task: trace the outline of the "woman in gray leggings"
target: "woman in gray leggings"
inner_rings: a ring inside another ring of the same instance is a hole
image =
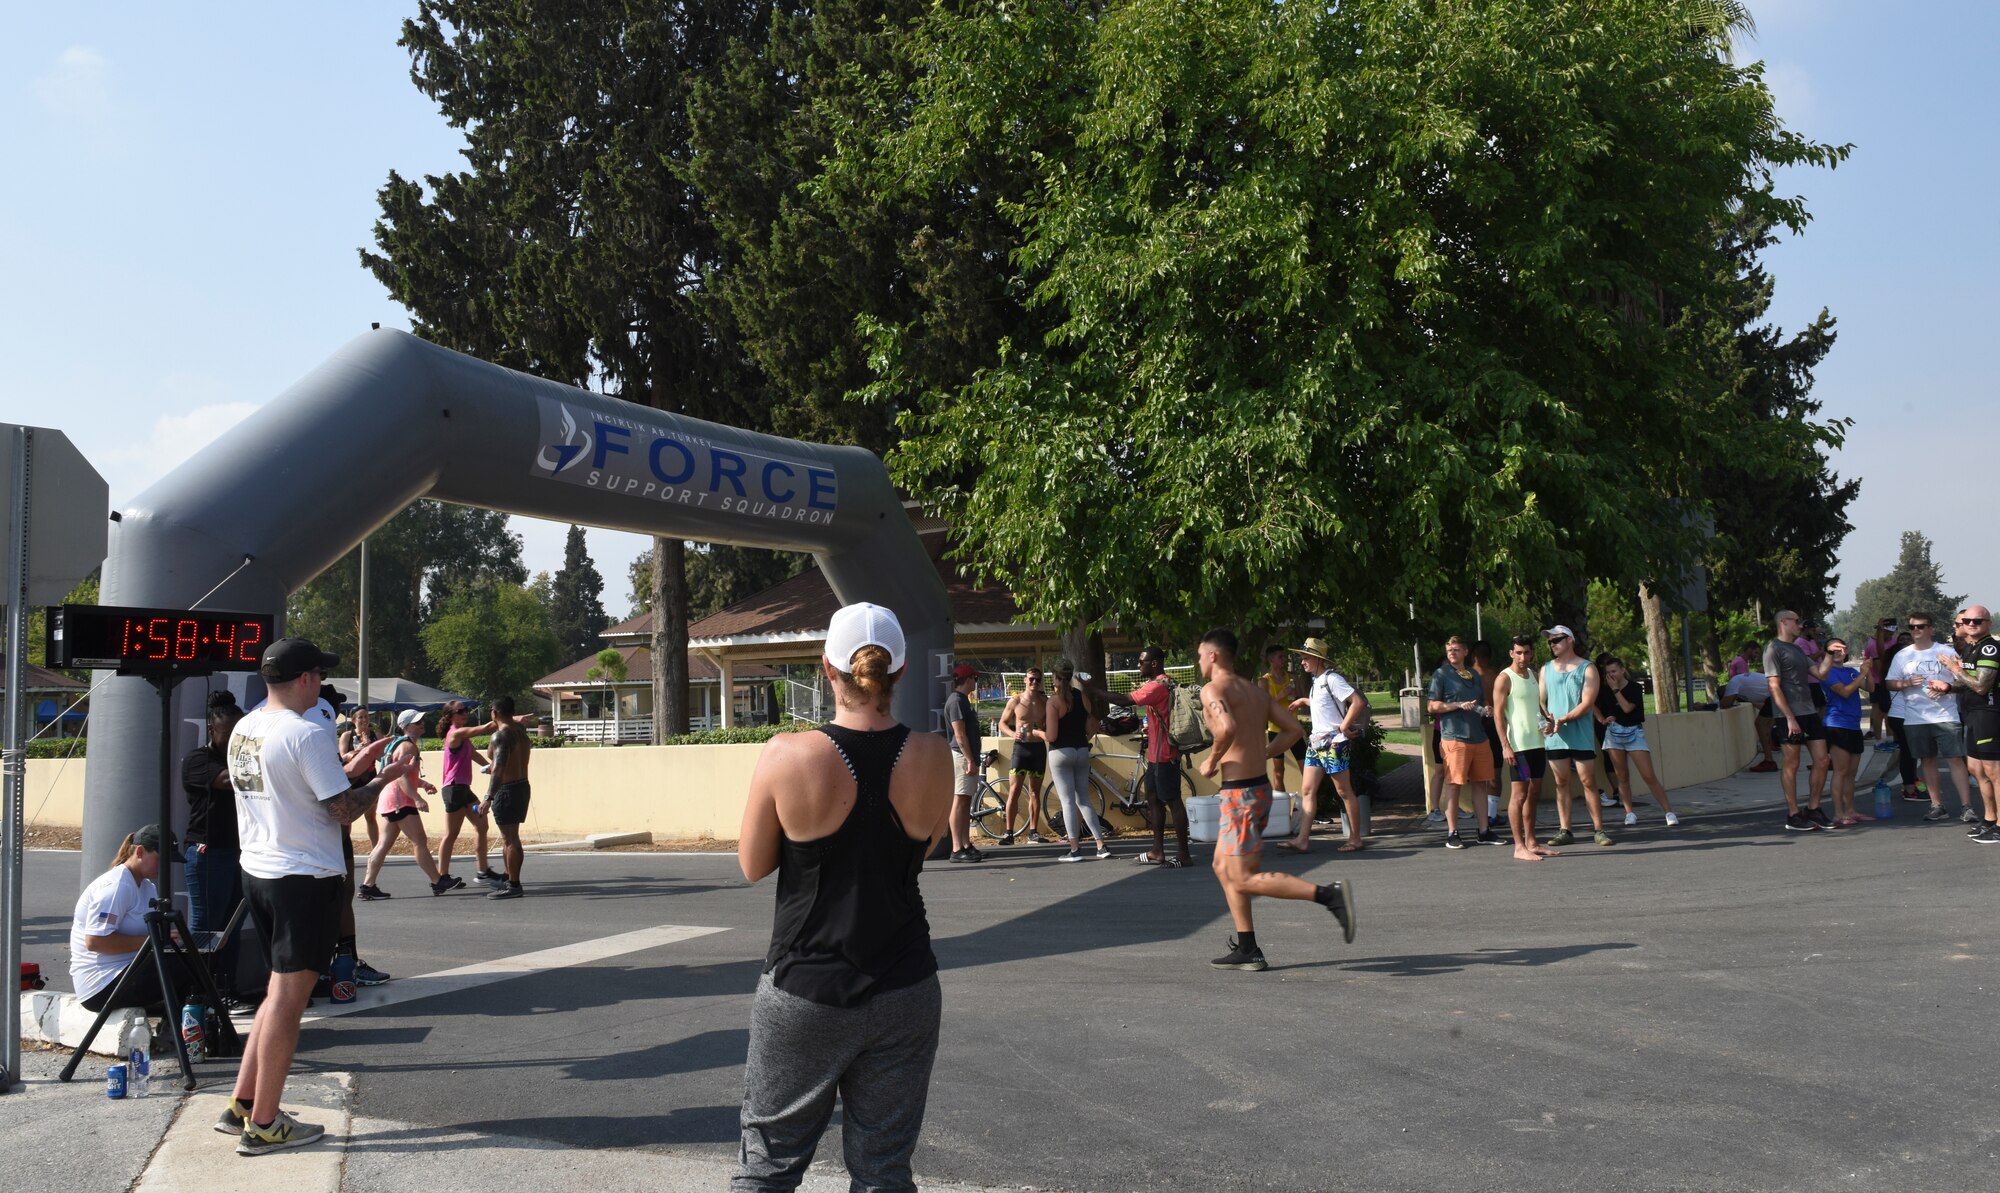
[[[1049,772],[1062,805],[1069,852],[1057,860],[1068,862],[1080,861],[1078,822],[1079,814],[1096,841],[1099,860],[1111,857],[1102,826],[1087,799],[1090,764],[1090,740],[1097,730],[1089,695],[1075,686],[1074,666],[1069,659],[1060,660],[1055,669],[1056,682],[1048,700],[1045,725],[1035,734],[1049,745]]]

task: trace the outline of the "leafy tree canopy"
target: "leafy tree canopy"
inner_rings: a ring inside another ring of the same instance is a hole
[[[1881,619],[1892,618],[1901,624],[1911,612],[1925,612],[1937,619],[1938,639],[1948,641],[1950,628],[1947,619],[1966,603],[1965,594],[1948,594],[1941,569],[1933,557],[1933,544],[1925,534],[1915,530],[1902,533],[1898,561],[1888,574],[1857,584],[1855,604],[1836,618],[1835,628],[1852,642],[1867,637]]]
[[[803,553],[772,551],[715,544],[689,544],[686,556],[689,619],[699,619],[802,572],[812,564],[811,556]],[[651,610],[653,557],[642,555],[632,561],[628,575],[633,618]]]
[[[561,664],[561,645],[546,622],[543,606],[530,589],[518,583],[505,583],[458,591],[447,597],[435,618],[421,630],[423,646],[446,688],[485,701],[505,694],[525,699],[532,695],[532,683]]]
[[[1033,615],[1059,621],[1278,623],[1305,608],[1352,626],[1474,586],[1531,593],[1594,575],[1623,585],[1684,570],[1700,545],[1666,497],[1702,502],[1701,467],[1725,456],[1777,477],[1807,467],[1838,429],[1803,417],[1767,418],[1696,347],[1715,336],[1734,294],[1718,231],[1734,219],[1800,230],[1807,212],[1769,186],[1774,167],[1835,164],[1847,153],[1783,129],[1757,66],[1736,67],[1704,29],[1716,6],[1654,0],[1515,0],[1421,7],[1390,0],[1303,7],[1238,0],[934,7],[910,52],[934,66],[913,95],[906,128],[861,166],[885,201],[977,189],[964,165],[997,159],[1028,180],[1001,208],[1019,232],[1012,265],[1048,333],[1000,342],[997,362],[963,386],[933,386],[907,364],[907,330],[878,323],[872,399],[909,406],[892,464],[898,478],[949,516],[974,570],[1010,581]]]
[[[373,676],[399,676],[434,684],[440,675],[423,649],[422,630],[451,595],[473,588],[504,584],[518,585],[528,579],[521,559],[522,539],[507,528],[507,516],[498,512],[423,500],[409,506],[369,536],[370,625],[370,671]],[[288,602],[287,633],[304,637],[339,655],[346,667],[358,663],[359,553],[358,547],[294,594]]]

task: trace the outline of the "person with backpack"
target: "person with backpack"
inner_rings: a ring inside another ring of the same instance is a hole
[[[1126,707],[1142,707],[1148,710],[1144,723],[1145,740],[1144,760],[1149,812],[1153,833],[1153,849],[1138,856],[1138,863],[1176,868],[1190,866],[1194,861],[1189,841],[1187,812],[1181,794],[1179,769],[1182,752],[1171,736],[1174,699],[1181,688],[1166,674],[1163,649],[1148,646],[1141,651],[1138,664],[1143,683],[1126,697],[1106,691],[1107,701]],[[1170,859],[1165,852],[1165,828],[1170,809],[1178,846],[1178,854]]]
[[[1340,852],[1357,852],[1365,848],[1360,826],[1358,799],[1350,769],[1349,750],[1351,740],[1370,715],[1367,699],[1331,667],[1328,643],[1314,636],[1296,651],[1309,678],[1308,695],[1289,704],[1295,710],[1309,710],[1312,729],[1308,738],[1304,775],[1301,787],[1301,813],[1299,829],[1293,842],[1281,842],[1278,847],[1296,853],[1307,853],[1321,783],[1330,777],[1343,805],[1348,841],[1336,849]]]
[[[419,747],[422,713],[408,708],[397,716],[397,732],[382,755],[383,767],[399,762],[409,763],[409,775],[383,787],[376,806],[383,825],[380,837],[370,854],[358,892],[362,899],[371,901],[392,897],[376,885],[381,868],[400,833],[410,838],[418,865],[429,881],[434,895],[440,895],[455,885],[442,877],[433,860],[420,813],[430,809],[416,789],[435,794],[437,788],[420,777],[421,754]]]
[[[1112,857],[1103,827],[1089,803],[1090,741],[1097,731],[1088,695],[1077,686],[1074,664],[1065,657],[1056,664],[1054,691],[1050,694],[1044,725],[1036,731],[1037,737],[1049,746],[1049,768],[1063,808],[1065,836],[1070,851],[1057,860],[1072,863],[1080,860],[1078,824],[1079,816],[1097,843],[1096,857],[1100,860]]]

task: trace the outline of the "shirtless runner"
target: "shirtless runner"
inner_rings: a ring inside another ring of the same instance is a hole
[[[516,720],[512,698],[503,696],[492,702],[491,735],[492,778],[488,797],[481,809],[489,812],[504,841],[502,853],[506,885],[488,893],[488,899],[508,899],[524,897],[521,874],[524,851],[520,836],[520,827],[527,814],[531,795],[528,773],[531,744],[528,733]]]
[[[1262,685],[1242,678],[1233,670],[1238,643],[1233,631],[1219,627],[1201,638],[1196,659],[1204,684],[1201,694],[1203,713],[1214,742],[1201,768],[1206,777],[1222,776],[1219,832],[1213,866],[1237,931],[1229,939],[1230,952],[1210,963],[1216,969],[1260,971],[1268,967],[1255,936],[1250,900],[1257,896],[1316,901],[1327,908],[1341,925],[1347,942],[1354,940],[1356,921],[1351,882],[1317,886],[1288,874],[1259,872],[1262,839],[1273,800],[1267,765],[1304,734],[1286,702],[1274,700]],[[1257,731],[1267,722],[1280,726],[1277,736],[1266,744]]]

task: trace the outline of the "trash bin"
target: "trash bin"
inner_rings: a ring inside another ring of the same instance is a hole
[[[1399,694],[1399,699],[1402,729],[1413,730],[1421,728],[1421,705],[1422,689],[1414,688],[1404,688]]]

